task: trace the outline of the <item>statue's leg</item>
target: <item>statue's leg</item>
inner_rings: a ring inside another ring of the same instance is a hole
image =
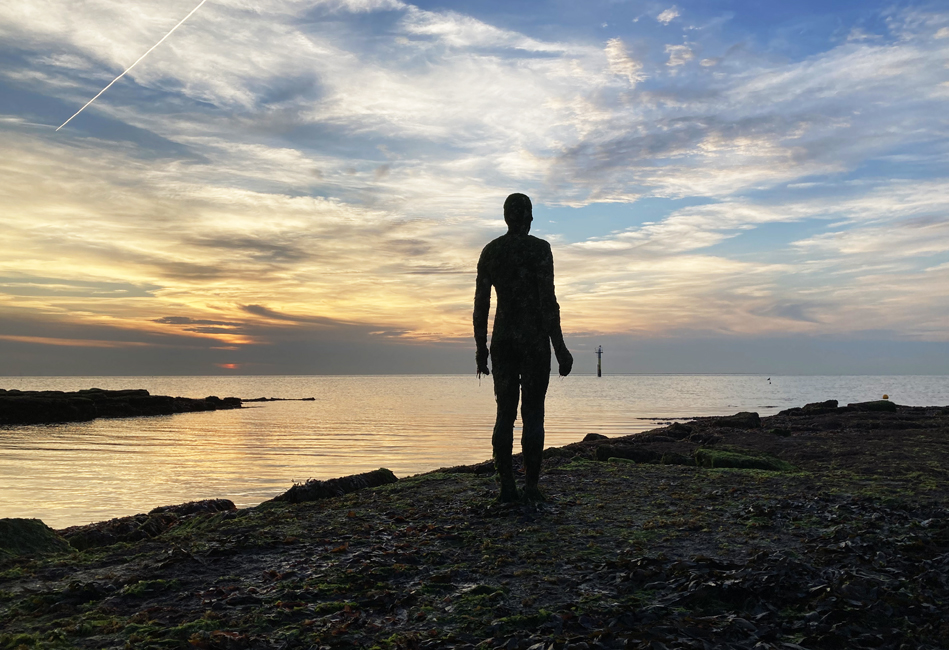
[[[517,360],[510,357],[517,353],[491,344],[492,371],[497,407],[496,421],[492,438],[493,452],[500,490],[499,500],[503,502],[512,502],[518,498],[512,462],[513,430],[517,412],[519,381]]]
[[[545,406],[545,399],[549,381],[550,365],[550,344],[544,341],[544,346],[533,351],[521,379],[523,392],[521,411],[523,427],[521,440],[526,476],[525,496],[528,500],[543,501],[544,497],[538,488],[545,434],[544,428]]]

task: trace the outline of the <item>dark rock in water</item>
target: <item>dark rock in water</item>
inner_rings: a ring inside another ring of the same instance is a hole
[[[740,412],[734,415],[714,418],[713,423],[718,426],[725,427],[745,429],[760,428],[760,418],[757,412]]]
[[[861,412],[897,412],[897,406],[894,402],[887,400],[876,400],[874,401],[847,404],[849,408]]]
[[[0,522],[0,560],[21,556],[38,556],[69,552],[72,550],[67,542],[58,534],[39,519],[11,518],[2,518]]]
[[[74,392],[0,390],[0,425],[42,424],[64,422],[87,421],[97,418],[109,418],[166,415],[179,413],[241,408],[241,399],[230,397],[222,399],[215,396],[204,399],[194,399],[164,396],[151,396],[147,390],[140,389],[111,391],[94,388]]]
[[[187,520],[199,515],[236,510],[235,504],[227,499],[212,499],[154,508],[146,514],[139,514],[86,525],[69,527],[58,532],[74,548],[80,550],[111,545],[121,542],[132,542],[157,536]]]
[[[243,403],[267,402],[282,401],[315,401],[315,397],[299,398],[290,398],[261,397],[257,398],[247,399],[242,399]]]
[[[604,440],[608,439],[608,436],[596,433],[589,433],[585,435],[582,441],[587,442],[598,440]]]
[[[397,477],[389,469],[381,468],[380,469],[364,473],[323,481],[312,479],[302,484],[295,485],[283,494],[276,497],[270,501],[276,502],[297,503],[341,496],[361,489],[389,484],[398,481]]]
[[[15,424],[78,421],[88,421],[97,418],[97,410],[95,405],[91,400],[79,397],[71,399],[63,397],[49,396],[10,396],[0,393],[0,424]]]

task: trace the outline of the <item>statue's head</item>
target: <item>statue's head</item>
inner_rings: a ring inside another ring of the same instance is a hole
[[[508,196],[504,204],[504,219],[509,228],[509,232],[525,234],[529,232],[533,218],[532,215],[532,205],[528,196],[520,193],[514,193]]]

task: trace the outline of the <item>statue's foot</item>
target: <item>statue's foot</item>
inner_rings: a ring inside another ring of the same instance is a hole
[[[537,486],[526,486],[523,495],[524,501],[532,503],[546,502],[547,499]]]
[[[501,503],[511,503],[517,501],[519,496],[513,471],[506,471],[508,472],[499,471],[497,478],[498,483],[500,488],[500,492],[497,501]]]
[[[520,496],[515,485],[506,486],[502,484],[500,490],[499,494],[496,500],[499,503],[513,503],[519,500]]]

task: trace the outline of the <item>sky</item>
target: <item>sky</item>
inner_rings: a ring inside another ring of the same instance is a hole
[[[196,7],[196,0],[0,0],[0,375],[475,373],[471,318],[477,258],[484,244],[505,232],[501,205],[510,192],[526,192],[534,203],[533,234],[551,242],[565,335],[579,372],[595,372],[595,346],[603,345],[606,372],[748,372],[774,374],[947,374],[949,359],[949,8],[942,2],[812,1],[782,3],[723,0],[684,2],[530,0],[210,0],[147,57],[67,125],[55,130]]]

